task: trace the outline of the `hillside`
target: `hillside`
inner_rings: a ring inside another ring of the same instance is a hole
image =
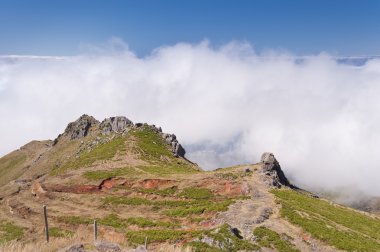
[[[83,115],[77,120],[69,124],[63,133],[54,140],[34,141],[0,159],[0,251],[55,251],[66,248],[61,251],[70,251],[70,246],[75,245],[78,251],[109,251],[132,251],[147,240],[149,251],[243,251],[380,251],[380,219],[376,216],[336,204],[298,188],[290,183],[282,171],[279,163],[271,153],[264,153],[260,163],[224,168],[213,171],[203,171],[195,164],[185,158],[185,151],[173,134],[163,133],[160,127],[133,122],[124,117],[111,117],[100,122],[88,115]],[[47,205],[50,235],[50,243],[44,243],[43,205]],[[97,220],[99,231],[98,240],[103,242],[93,242],[93,220]],[[141,246],[135,251],[146,251]]]

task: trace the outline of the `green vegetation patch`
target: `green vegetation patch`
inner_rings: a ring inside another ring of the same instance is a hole
[[[118,205],[132,205],[136,206],[140,205],[153,206],[175,207],[180,206],[186,206],[191,203],[189,201],[173,200],[150,200],[142,198],[136,197],[113,196],[108,196],[103,200],[105,204]]]
[[[92,171],[88,171],[83,174],[84,177],[88,179],[95,180],[105,179],[120,176],[128,176],[129,178],[133,177],[137,177],[143,173],[139,170],[132,167],[124,167],[122,168],[117,168],[110,170],[102,170]]]
[[[173,196],[177,194],[178,188],[176,187],[168,187],[170,188],[162,189],[156,189],[150,188],[152,189],[146,189],[144,188],[138,189],[138,191],[144,193],[149,194],[153,194],[163,196]]]
[[[63,222],[68,224],[77,225],[84,224],[82,225],[87,225],[93,223],[93,220],[90,219],[85,217],[79,216],[60,216],[59,218],[58,216],[58,221]]]
[[[239,178],[242,178],[248,176],[250,176],[254,173],[251,171],[246,172],[244,171],[241,171],[237,172],[216,172],[215,175],[216,177],[228,180],[235,180]]]
[[[130,217],[132,218],[128,218],[127,221],[130,225],[136,225],[143,228],[150,227],[164,227],[168,228],[173,227],[171,228],[180,227],[180,225],[176,223],[167,222],[161,221],[155,221],[149,220],[145,218],[141,217]]]
[[[146,199],[135,197],[131,197],[113,196],[108,196],[103,200],[105,204],[118,205],[136,205],[134,206],[141,205],[148,205],[148,206],[153,204],[153,201],[148,200]]]
[[[142,128],[134,129],[129,132],[129,136],[133,137],[135,140],[140,153],[145,159],[150,160],[160,160],[161,157],[164,156],[171,159],[173,155],[169,149],[164,139],[151,129],[150,129],[148,125],[144,125]]]
[[[103,160],[108,160],[114,157],[118,151],[126,151],[125,142],[127,137],[123,136],[117,136],[110,141],[105,143],[101,143],[95,146],[94,146],[92,150],[88,152],[84,152],[79,155],[79,158],[76,158],[70,161],[61,167],[53,171],[54,175],[61,173],[67,170],[74,169],[78,169],[90,165],[96,161]]]
[[[200,172],[197,170],[192,166],[188,164],[181,163],[165,163],[161,162],[159,163],[143,166],[138,166],[138,170],[139,169],[147,173],[160,176],[165,176],[173,174],[190,174]]]
[[[10,181],[11,180],[15,179],[22,174],[24,170],[22,165],[25,161],[27,157],[23,154],[16,153],[16,154],[12,153],[1,158],[0,161],[0,186],[4,185]]]
[[[214,202],[206,200],[201,200],[191,201],[191,204],[189,204],[185,206],[180,206],[173,209],[167,210],[164,213],[169,216],[174,217],[185,217],[191,215],[199,215],[208,212],[222,212],[227,210],[229,205],[233,204],[236,201],[232,199],[224,199],[226,200],[218,201]]]
[[[257,227],[253,232],[253,233],[257,238],[256,240],[261,247],[265,247],[278,250],[278,251],[285,252],[299,252],[299,250],[289,241],[289,237],[285,235],[281,235],[274,231],[266,227],[262,226],[261,227]]]
[[[234,203],[236,199],[229,199],[229,198],[218,200],[212,201],[203,199],[186,201],[180,200],[150,200],[142,198],[135,197],[113,196],[109,196],[103,199],[104,204],[117,205],[147,206],[151,206],[158,210],[162,207],[167,208],[164,212],[167,216],[174,217],[185,217],[191,215],[199,215],[206,212],[220,212],[228,210],[228,206]]]
[[[145,242],[145,238],[146,236],[149,243],[158,242],[175,242],[182,241],[188,239],[190,239],[197,236],[202,232],[198,231],[185,231],[181,230],[163,229],[160,229],[156,230],[149,230],[131,231],[127,231],[126,234],[126,238],[127,236],[129,242],[133,244],[142,244]]]
[[[223,224],[220,228],[212,230],[206,231],[200,236],[200,241],[195,241],[187,244],[192,247],[193,251],[197,252],[212,251],[226,251],[230,252],[241,251],[248,251],[259,250],[260,247],[246,240],[238,238],[232,231],[231,228],[228,224]],[[212,241],[212,245],[202,242],[202,238],[207,238]]]
[[[205,188],[198,188],[191,187],[187,188],[184,188],[180,194],[178,195],[180,196],[191,199],[209,199],[214,197],[214,195],[209,189]]]
[[[131,130],[127,136],[135,142],[135,147],[133,147],[134,152],[136,152],[142,160],[147,161],[150,165],[141,166],[137,167],[141,170],[148,173],[161,176],[165,176],[179,173],[183,174],[199,172],[195,167],[195,166],[184,160],[179,158],[174,157],[170,149],[170,146],[166,143],[164,139],[147,125],[145,125],[139,128]]]
[[[334,205],[326,201],[314,198],[306,194],[291,190],[273,190],[272,192],[277,198],[277,200],[282,206],[280,213],[292,223],[301,227],[306,231],[310,233],[315,237],[328,243],[339,249],[350,251],[380,251],[380,243],[378,242],[380,237],[380,219],[370,217],[350,209]]]
[[[105,217],[98,220],[98,224],[101,225],[110,226],[116,228],[126,228],[131,225],[135,225],[142,228],[152,227],[175,228],[181,226],[175,222],[169,222],[150,220],[146,218],[140,217],[131,217],[126,219],[122,218],[115,214],[110,214]],[[59,217],[58,220],[65,223],[70,224],[77,225],[84,224],[88,225],[93,223],[93,220],[85,217],[77,216],[65,216],[63,217]]]
[[[49,235],[52,237],[72,237],[74,234],[74,232],[67,230],[62,229],[58,227],[53,227],[49,228]]]
[[[4,223],[0,223],[0,244],[13,240],[18,240],[22,238],[24,233],[22,228],[17,226],[10,222],[2,222]]]

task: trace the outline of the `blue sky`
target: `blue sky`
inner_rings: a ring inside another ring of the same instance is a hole
[[[195,0],[189,1],[147,1],[143,0],[135,1],[67,0],[63,1],[49,0],[0,0],[0,54],[68,55],[77,54],[80,50],[81,44],[103,44],[112,37],[122,38],[137,55],[146,55],[154,48],[164,45],[170,45],[180,42],[197,43],[204,39],[208,39],[214,47],[234,40],[247,41],[254,45],[256,50],[273,49],[287,50],[297,54],[314,54],[323,51],[338,55],[367,55],[380,54],[380,1],[323,0],[317,1],[292,0],[286,1],[263,0],[259,1]]]

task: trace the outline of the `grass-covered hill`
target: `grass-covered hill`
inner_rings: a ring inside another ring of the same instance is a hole
[[[85,115],[69,124],[65,131],[53,141],[34,141],[0,159],[0,251],[55,251],[73,245],[82,245],[82,251],[101,251],[99,243],[93,243],[93,221],[98,221],[98,240],[113,243],[128,252],[147,241],[149,251],[365,251],[380,251],[380,221],[377,216],[347,208],[317,197],[312,194],[284,184],[278,163],[272,155],[261,163],[224,168],[209,172],[203,171],[195,164],[185,158],[185,152],[174,135],[163,133],[161,129],[148,124],[134,124],[125,117],[112,117],[100,122],[90,116]],[[49,226],[50,243],[44,241],[43,205],[47,205]]]

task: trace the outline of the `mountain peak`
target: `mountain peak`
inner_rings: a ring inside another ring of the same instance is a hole
[[[135,124],[125,116],[117,116],[105,118],[101,123],[92,116],[84,114],[75,121],[69,123],[65,130],[63,134],[61,134],[54,140],[53,145],[56,145],[62,137],[66,137],[70,140],[76,140],[84,138],[89,134],[91,130],[97,133],[102,135],[121,134],[125,135],[132,129],[137,129],[144,126],[148,127],[151,131],[160,136],[164,140],[175,157],[180,157],[184,158],[185,154],[185,150],[178,141],[176,135],[167,133],[163,133],[161,127],[156,127],[155,125],[151,125],[140,123]]]
[[[64,135],[68,136],[71,140],[78,139],[85,137],[88,133],[90,128],[95,125],[97,125],[100,123],[95,118],[86,114],[84,114],[74,122],[69,123],[64,132]]]

